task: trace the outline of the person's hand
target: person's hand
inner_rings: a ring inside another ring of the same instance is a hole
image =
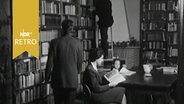
[[[118,83],[110,82],[108,85],[111,87],[115,87],[117,84]]]

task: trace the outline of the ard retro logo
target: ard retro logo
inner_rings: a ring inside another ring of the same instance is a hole
[[[24,52],[26,51],[30,53],[32,55],[37,58],[39,58],[39,0],[17,0],[13,1],[13,38],[13,59],[20,55]]]

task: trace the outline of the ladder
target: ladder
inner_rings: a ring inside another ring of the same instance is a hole
[[[108,47],[109,45],[108,52],[108,56],[106,60],[112,60],[114,55],[113,50],[113,38],[112,33],[113,35],[112,31],[112,27],[109,27],[108,30],[108,44],[109,42]],[[97,28],[97,31],[96,36],[97,34],[96,39],[96,44],[97,48],[98,48],[102,47],[100,46],[101,42],[101,37],[99,28]]]

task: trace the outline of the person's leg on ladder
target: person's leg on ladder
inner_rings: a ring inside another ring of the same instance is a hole
[[[107,42],[108,38],[108,27],[102,27],[104,28],[100,28],[101,40],[101,46],[104,52],[105,56],[106,59],[108,56],[108,40]]]

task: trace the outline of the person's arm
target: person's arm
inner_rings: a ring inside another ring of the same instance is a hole
[[[54,54],[53,50],[54,52],[53,47],[53,41],[51,41],[49,49],[48,57],[46,67],[45,77],[45,81],[48,82],[50,80],[52,68],[53,68],[53,62]]]
[[[102,92],[107,90],[111,87],[107,84],[105,85],[101,85],[99,82],[99,79],[97,77],[96,73],[95,73],[92,71],[90,71],[92,69],[89,69],[89,75],[88,77],[90,77],[90,79],[94,92]]]
[[[78,72],[79,74],[82,70],[82,66],[83,56],[83,49],[82,42],[79,42],[78,50],[77,57],[78,55],[77,66]]]

